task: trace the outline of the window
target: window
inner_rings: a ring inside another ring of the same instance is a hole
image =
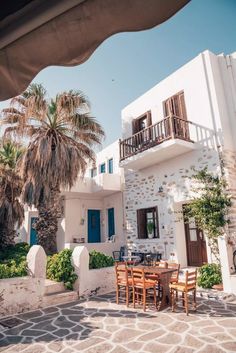
[[[159,238],[160,236],[159,232],[158,215],[157,207],[150,207],[152,208],[141,209],[137,210],[137,222],[138,238],[140,239],[155,238]]]
[[[91,169],[90,172],[91,178],[95,177],[97,174],[97,168],[95,167]]]
[[[141,131],[151,125],[152,125],[152,121],[151,112],[150,110],[143,115],[133,120],[132,124],[133,134],[135,134]]]
[[[108,170],[109,174],[112,174],[113,172],[113,158],[112,158],[108,160]]]
[[[163,103],[164,116],[167,117],[171,115],[174,115],[183,119],[187,120],[186,106],[185,105],[184,92],[182,91],[169,98],[165,101]]]
[[[106,173],[106,167],[105,163],[104,163],[100,165],[100,173]]]

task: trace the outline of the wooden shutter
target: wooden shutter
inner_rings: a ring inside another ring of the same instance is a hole
[[[133,119],[132,122],[132,134],[136,134],[138,131],[138,120],[137,119]]]
[[[171,97],[165,101],[163,103],[164,117],[171,116],[169,115],[174,115],[183,119],[187,120],[187,116],[185,103],[184,96],[184,92],[179,92],[179,93]]]
[[[171,98],[170,98],[165,101],[163,103],[164,117],[167,117],[173,114],[172,109],[172,105]]]
[[[186,106],[185,103],[184,92],[180,92],[179,96],[180,112],[180,117],[183,119],[187,120]]]
[[[148,111],[147,114],[147,127],[152,125],[152,118],[151,111]]]
[[[143,239],[147,238],[146,220],[146,209],[140,209],[138,210],[137,211],[137,225],[138,237],[139,239]]]

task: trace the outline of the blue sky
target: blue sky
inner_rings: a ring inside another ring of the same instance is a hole
[[[120,115],[121,109],[181,66],[206,49],[208,49],[217,54],[222,53],[228,54],[236,50],[236,0],[192,0],[188,5],[168,21],[153,29],[140,32],[118,34],[106,40],[95,52],[86,63],[73,68],[55,67],[46,68],[37,75],[34,81],[44,85],[50,96],[54,96],[56,93],[70,89],[80,89],[88,96],[92,104],[92,113],[104,127],[107,136],[105,146],[121,136],[121,120]],[[9,102],[1,102],[0,109],[6,106]]]

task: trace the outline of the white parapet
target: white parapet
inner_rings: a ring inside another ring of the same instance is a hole
[[[222,275],[223,285],[224,292],[236,294],[236,283],[234,271],[233,260],[233,250],[232,246],[228,243],[228,238],[227,234],[222,236],[218,237],[219,252]]]
[[[74,290],[78,291],[80,297],[83,296],[87,296],[92,294],[103,293],[107,293],[113,291],[115,287],[115,272],[114,267],[109,267],[97,269],[89,269],[89,252],[85,246],[78,246],[74,248],[72,255],[72,265],[74,266],[76,274],[78,275],[78,279],[74,285]]]

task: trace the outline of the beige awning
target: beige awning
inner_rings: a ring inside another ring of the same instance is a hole
[[[115,33],[127,31],[136,31],[151,28],[165,21],[191,0],[63,0],[35,0],[29,2],[28,5],[0,21],[0,100],[4,100],[20,94],[24,90],[39,71],[50,65],[69,66],[77,65],[85,61],[104,40]]]

